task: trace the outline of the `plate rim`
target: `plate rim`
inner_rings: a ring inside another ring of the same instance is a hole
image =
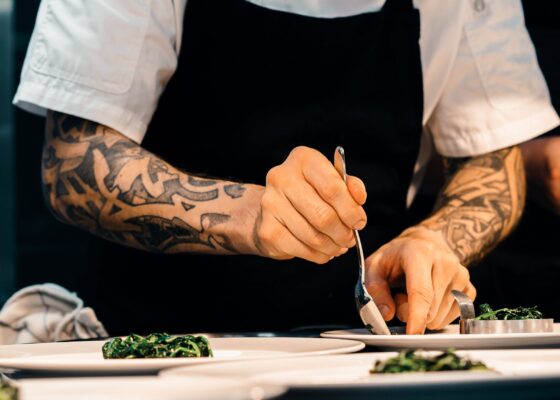
[[[209,338],[223,343],[234,342],[252,342],[257,341],[262,343],[279,341],[280,340],[298,342],[305,340],[316,340],[325,343],[333,343],[333,347],[304,351],[288,350],[280,351],[276,354],[262,355],[255,355],[243,357],[219,358],[165,358],[118,360],[105,360],[108,362],[103,364],[97,359],[92,362],[88,360],[72,360],[60,362],[45,362],[44,357],[61,356],[81,353],[78,351],[54,352],[46,354],[34,354],[30,351],[26,352],[10,349],[10,345],[19,348],[36,345],[32,344],[4,345],[0,347],[0,368],[6,368],[24,371],[63,372],[118,372],[122,373],[133,372],[159,371],[163,369],[176,367],[217,363],[282,358],[309,357],[329,355],[354,353],[363,349],[366,345],[362,341],[339,338],[305,338],[283,337],[264,338],[258,337],[233,338]],[[64,342],[64,347],[73,346],[66,343],[78,345],[82,343],[88,347],[104,343],[105,339],[101,341],[84,341]],[[22,353],[20,357],[1,357],[1,351]],[[40,343],[43,345],[57,347],[60,343]],[[85,350],[81,354],[91,354],[94,352]],[[269,351],[278,351],[272,346]],[[335,342],[339,346],[334,346]]]
[[[435,333],[427,335],[379,335],[351,333],[352,331],[363,330],[367,332],[367,328],[354,328],[352,329],[346,329],[325,331],[320,333],[320,336],[326,338],[337,338],[353,340],[370,339],[377,341],[397,342],[402,341],[436,341],[448,339],[457,339],[461,341],[467,341],[475,339],[483,340],[490,339],[504,339],[521,338],[519,339],[558,338],[560,341],[560,331],[550,332],[526,333],[509,333],[487,334],[471,334],[467,335],[458,333]],[[555,323],[554,326],[560,329],[560,323]],[[337,332],[348,332],[348,334],[340,334]],[[456,324],[451,326],[457,326]]]
[[[273,381],[267,378],[277,373],[290,372],[288,368],[294,368],[294,365],[286,366],[286,371],[277,371],[249,374],[245,375],[244,379],[247,379],[256,384],[274,384],[283,385],[289,388],[304,389],[323,389],[338,388],[342,389],[363,388],[379,388],[396,389],[405,386],[409,389],[413,387],[423,387],[427,385],[445,386],[459,384],[476,384],[481,382],[498,383],[513,381],[530,381],[560,378],[560,373],[548,373],[544,372],[537,375],[513,375],[501,373],[497,371],[486,373],[481,373],[468,377],[467,371],[442,371],[428,374],[441,374],[456,373],[457,379],[449,379],[449,374],[445,380],[437,381],[432,379],[426,380],[413,379],[409,380],[400,380],[396,377],[378,382],[354,382],[310,383]],[[225,366],[207,365],[185,366],[162,370],[158,375],[166,379],[170,379],[186,375],[211,376],[224,377],[223,373],[216,375],[211,375],[213,368],[221,368]],[[373,363],[376,356],[388,357],[398,353],[397,351],[377,351],[379,352],[354,353],[335,356],[335,355],[322,357],[325,362],[325,357],[331,359],[336,356],[339,361],[341,356],[348,359],[356,358],[356,363],[362,363],[371,357],[369,362]],[[493,350],[458,350],[462,353],[489,353],[524,352],[528,353],[528,349],[495,349]],[[255,365],[254,371],[260,366],[264,369],[268,365],[280,362],[280,359],[271,359],[269,360],[250,360],[243,363],[245,367]],[[315,357],[301,357],[300,362],[312,361]],[[296,364],[294,373],[301,371]],[[560,362],[560,349],[556,349],[558,354]],[[238,379],[241,375],[231,375]],[[230,363],[229,368],[235,368]],[[426,350],[426,352],[433,352],[433,350]],[[306,368],[301,368],[302,372]],[[309,370],[318,368],[314,367]]]

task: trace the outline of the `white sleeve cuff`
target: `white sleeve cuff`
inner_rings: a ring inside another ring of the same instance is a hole
[[[44,117],[48,109],[82,118],[105,125],[121,133],[137,143],[141,142],[147,130],[147,122],[142,121],[141,116],[135,115],[129,111],[103,101],[104,97],[96,96],[94,92],[87,96],[76,90],[70,91],[63,87],[63,81],[55,80],[49,89],[43,85],[28,81],[20,84],[14,99],[13,104],[25,110]]]
[[[435,135],[433,138],[436,149],[442,155],[448,157],[469,157],[491,152],[525,142],[543,134],[551,130],[560,125],[560,119],[554,108],[550,104],[544,105],[541,103],[539,108],[526,114],[525,118],[519,119],[515,119],[508,123],[498,126],[487,126],[486,129],[479,129],[471,131],[460,130],[469,124],[462,125],[460,120],[455,120],[456,126],[448,129],[460,132],[455,135]]]

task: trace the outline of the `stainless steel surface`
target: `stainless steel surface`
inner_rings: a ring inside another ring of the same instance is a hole
[[[456,290],[452,290],[452,294],[459,306],[461,318],[461,320],[466,320],[475,318],[476,314],[475,315],[475,310],[473,302],[468,296],[461,292]]]
[[[477,320],[472,299],[471,299],[463,293],[452,289],[452,293],[459,306],[461,315],[460,326],[460,334],[497,334],[520,333],[541,333],[554,332],[554,323],[553,319],[508,320]]]
[[[365,286],[365,262],[363,250],[359,234],[357,230],[352,230],[355,238],[359,261],[359,271],[358,280],[355,287],[355,299],[357,308],[360,316],[363,322],[370,332],[374,334],[385,335],[392,335],[387,325],[372,298],[369,294]],[[344,149],[340,145],[335,149],[334,164],[336,169],[342,177],[345,183],[347,182],[346,162]]]
[[[468,319],[460,321],[460,332],[463,334],[498,334],[521,333],[550,333],[554,332],[554,323],[553,319],[512,320],[484,320]]]

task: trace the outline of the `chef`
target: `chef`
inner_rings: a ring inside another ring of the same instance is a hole
[[[352,295],[358,267],[352,229],[360,230],[367,258],[367,287],[385,319],[406,321],[409,335],[443,327],[459,315],[448,292],[455,288],[475,298],[467,267],[481,259],[514,228],[522,212],[526,191],[519,144],[559,124],[524,24],[520,1],[490,0],[447,2],[432,0],[193,0],[65,1],[43,0],[14,102],[18,107],[46,116],[46,136],[41,170],[47,204],[59,220],[85,229],[101,239],[92,241],[90,258],[75,263],[88,279],[83,293],[112,334],[155,331],[286,329],[302,325],[359,324]],[[422,221],[409,221],[407,211],[432,148],[446,158],[447,181],[430,216]],[[337,144],[345,147],[350,178],[346,185],[333,167],[332,156]]]

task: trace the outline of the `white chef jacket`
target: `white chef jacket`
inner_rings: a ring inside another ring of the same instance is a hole
[[[421,15],[421,36],[420,43],[424,93],[423,134],[420,154],[415,168],[416,176],[408,196],[410,203],[433,144],[441,155],[451,157],[473,156],[507,147],[535,137],[559,125],[559,117],[551,105],[547,87],[537,62],[535,51],[526,29],[520,0],[413,0]],[[42,115],[49,109],[88,119],[111,127],[138,143],[142,141],[163,90],[176,69],[187,0],[42,0],[14,102],[23,109]],[[378,11],[386,0],[249,0],[258,5],[281,11],[323,18],[331,18]]]

